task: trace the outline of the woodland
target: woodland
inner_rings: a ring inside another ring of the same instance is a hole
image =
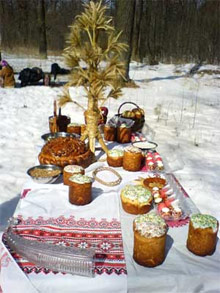
[[[126,43],[129,49],[124,54],[124,59],[128,61],[133,60],[150,64],[157,64],[158,62],[169,63],[204,62],[212,64],[219,64],[220,60],[220,0],[103,0],[102,2],[108,6],[107,14],[113,17],[113,24],[117,31],[123,31],[120,41]],[[48,55],[61,55],[66,43],[66,38],[69,32],[69,27],[73,22],[75,17],[82,12],[84,4],[90,1],[83,0],[0,0],[0,36],[1,46],[0,52],[5,52],[23,56],[39,56],[46,59]],[[103,35],[103,48],[105,45],[105,39]]]

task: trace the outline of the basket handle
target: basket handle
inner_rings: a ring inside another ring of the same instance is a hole
[[[140,108],[138,105],[133,102],[125,102],[121,104],[118,109],[118,114],[120,114],[120,111],[123,105],[127,104],[131,104],[137,107],[138,108]]]

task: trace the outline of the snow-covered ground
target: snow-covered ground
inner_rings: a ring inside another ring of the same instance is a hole
[[[187,73],[194,64],[178,65],[170,65],[160,64],[156,66],[150,66],[142,64],[131,63],[130,76],[140,88],[124,88],[122,97],[116,101],[109,100],[106,104],[110,111],[109,118],[116,114],[119,106],[126,101],[132,101],[145,109],[147,126],[143,130],[145,134],[159,145],[158,150],[169,164],[169,170],[174,173],[190,196],[201,212],[210,214],[220,220],[220,202],[219,198],[220,182],[220,154],[219,150],[220,136],[220,75],[198,74],[188,78]],[[19,194],[27,177],[26,170],[36,164],[39,151],[42,144],[41,134],[49,132],[48,117],[53,114],[53,102],[62,91],[62,87],[28,86],[20,89],[18,80],[18,86],[13,89],[0,89],[0,230],[5,227],[8,217],[13,213],[19,198]],[[50,67],[53,62],[58,62],[61,67],[65,66],[60,58],[51,57],[47,60],[27,59],[19,59],[14,56],[2,56],[7,59],[17,72],[26,67],[40,66],[44,71],[50,71]],[[82,110],[73,104],[68,104],[62,109],[62,113],[70,116],[72,122],[83,122]],[[83,88],[70,88],[71,96],[81,104],[86,105],[86,99],[83,95]],[[219,70],[218,66],[207,65],[199,69]],[[57,82],[67,81],[67,77],[59,76]]]

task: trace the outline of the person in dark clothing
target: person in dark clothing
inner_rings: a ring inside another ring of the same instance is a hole
[[[35,67],[31,68],[26,68],[21,71],[18,78],[21,82],[21,87],[25,86],[29,84],[34,84],[41,80],[42,79],[44,79],[44,74],[41,68]]]
[[[63,68],[60,67],[57,63],[53,63],[51,66],[51,75],[55,76],[54,77],[54,79],[55,81],[58,74],[59,74],[63,75],[71,73],[70,72],[70,70]]]

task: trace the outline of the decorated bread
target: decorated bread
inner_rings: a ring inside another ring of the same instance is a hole
[[[79,165],[85,168],[89,166],[92,163],[94,155],[86,146],[84,142],[78,139],[70,137],[59,137],[51,140],[44,145],[38,157],[40,164],[50,164],[57,165],[61,167],[65,167],[67,165]]]
[[[107,141],[115,141],[116,139],[116,128],[110,125],[107,125],[107,123],[104,127],[104,139]]]
[[[129,143],[131,141],[131,137],[132,131],[131,127],[126,127],[128,126],[124,123],[123,123],[118,127],[117,128],[117,142],[120,143]]]
[[[77,123],[71,123],[67,125],[67,132],[70,133],[75,133],[79,135],[81,134],[81,125]]]
[[[150,192],[150,191],[143,187],[138,185],[126,185],[121,191],[121,200],[123,209],[128,213],[133,214],[142,214],[146,213],[150,210],[152,202],[152,196]]]
[[[189,226],[187,244],[187,248],[193,253],[200,256],[212,255],[214,253],[216,246],[217,239],[217,235],[219,224],[217,220],[217,219],[210,215],[202,214],[195,214],[191,216]]]
[[[143,158],[142,151],[138,148],[131,146],[127,146],[129,147],[125,148],[124,155],[123,164],[123,168],[128,171],[138,171],[141,169],[142,161]]]
[[[107,161],[109,166],[116,167],[121,167],[123,163],[123,161],[124,151],[120,149],[112,149],[114,150],[109,150],[108,154],[107,155]]]
[[[63,172],[63,183],[66,185],[70,184],[69,183],[69,178],[74,175],[77,174],[84,174],[85,172],[84,168],[78,165],[68,165],[64,167]]]
[[[71,204],[80,205],[85,205],[91,202],[92,198],[92,178],[88,176],[80,174],[78,174],[71,176],[69,179],[69,201]]]
[[[167,226],[164,220],[153,212],[142,215],[137,216],[134,221],[133,225],[134,235],[134,242],[133,257],[135,261],[139,264],[143,266],[150,267],[154,267],[160,264],[164,261],[165,257],[165,248],[166,242]]]

